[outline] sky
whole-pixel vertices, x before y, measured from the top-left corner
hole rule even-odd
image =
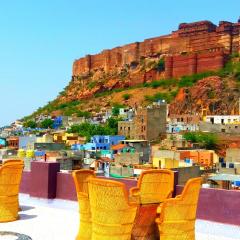
[[[86,1],[80,0],[43,0],[39,1],[29,0],[16,0],[6,1],[0,0],[0,126],[6,125],[18,119],[30,114],[35,110],[55,98],[70,81],[73,61],[88,54],[94,54],[104,50],[153,37],[169,33],[178,28],[179,23],[205,20],[209,20],[216,24],[221,20],[236,22],[240,15],[240,0],[171,0],[167,1],[157,0],[104,0],[90,0]]]

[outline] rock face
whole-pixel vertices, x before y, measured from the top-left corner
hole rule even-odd
[[[114,48],[110,50],[105,50],[98,54],[94,55],[88,55],[75,61],[73,64],[72,80],[63,95],[59,97],[60,102],[76,100],[90,97],[97,93],[116,88],[122,88],[153,81],[161,79],[178,78],[182,76],[201,72],[218,70],[223,67],[229,55],[236,52],[240,53],[240,20],[236,23],[221,21],[218,26],[208,21],[203,21],[192,23],[183,23],[179,25],[179,29],[168,35],[147,39],[142,42],[138,42]],[[164,61],[164,66],[160,65],[160,60]]]
[[[170,104],[169,109],[169,114],[186,114],[184,113],[193,114],[201,114],[203,110],[208,114],[238,114],[239,110],[239,93],[238,89],[234,89],[231,85],[231,81],[229,78],[228,82],[224,82],[223,79],[217,76],[211,76],[198,81],[193,87],[185,88],[180,89],[180,90],[174,101]]]

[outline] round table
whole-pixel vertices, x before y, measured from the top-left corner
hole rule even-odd
[[[32,240],[32,238],[26,235],[19,233],[12,232],[6,231],[0,231],[0,239],[13,240]]]

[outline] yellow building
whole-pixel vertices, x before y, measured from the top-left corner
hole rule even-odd
[[[39,143],[53,143],[53,136],[49,134],[46,134],[40,137],[37,137],[37,138],[36,142]]]
[[[64,131],[57,131],[59,132],[54,132],[53,135],[53,141],[57,143],[63,143],[69,146],[73,145],[74,144],[81,144],[85,142],[85,138],[78,136],[78,134],[76,133],[68,133]]]
[[[179,160],[169,158],[159,157],[153,157],[152,159],[153,163],[152,163],[154,168],[175,168],[179,167]]]

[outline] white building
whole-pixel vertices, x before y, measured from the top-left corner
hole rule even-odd
[[[206,122],[208,122],[214,124],[227,124],[240,123],[240,115],[207,115],[204,120]]]
[[[199,125],[197,124],[192,123],[176,122],[170,122],[168,123],[167,124],[167,133],[178,133],[182,131],[191,132],[199,131]]]

